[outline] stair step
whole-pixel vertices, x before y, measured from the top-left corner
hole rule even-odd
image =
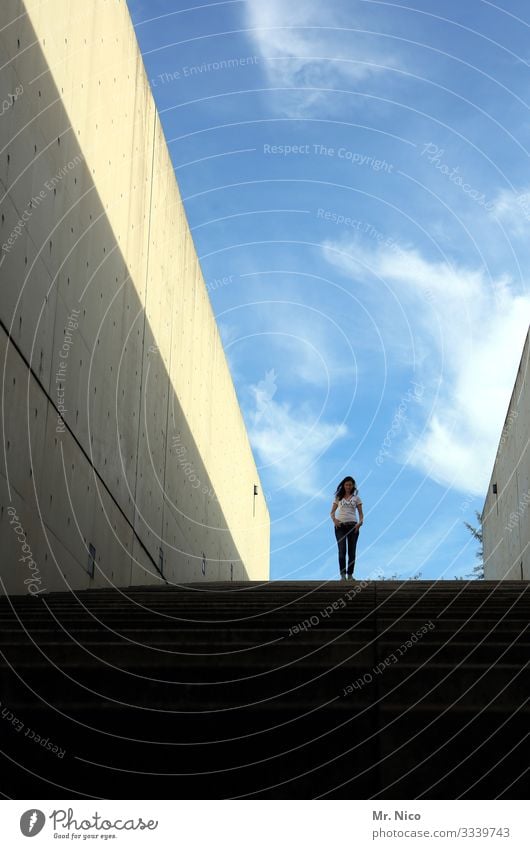
[[[0,666],[3,749],[10,762],[10,793],[21,798],[56,796],[74,798],[110,797],[143,798],[147,780],[150,793],[169,798],[415,798],[421,793],[426,798],[520,798],[530,711],[525,674],[529,652],[530,595],[522,582],[372,582],[359,584],[334,581],[209,584],[193,584],[178,588],[147,587],[0,599]]]

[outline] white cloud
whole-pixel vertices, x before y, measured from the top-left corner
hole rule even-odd
[[[228,350],[239,337],[248,339],[254,333],[256,338],[249,340],[260,353],[262,362],[267,361],[267,367],[280,371],[283,383],[289,382],[291,386],[297,386],[301,382],[326,391],[341,381],[349,380],[353,387],[360,377],[353,343],[333,317],[329,301],[330,296],[326,288],[310,291],[304,285],[280,278],[280,282],[267,282],[267,300],[261,298],[255,302],[250,302],[240,318],[241,325],[238,329],[234,323],[228,325],[221,320],[220,325],[223,342]],[[242,359],[248,360],[248,349],[243,349],[239,354],[239,375],[243,370]],[[233,357],[231,364],[237,367]]]
[[[338,325],[328,317],[329,306],[324,300],[321,309],[298,303],[294,301],[283,305],[273,303],[272,308],[267,312],[265,304],[260,306],[267,330],[271,335],[267,337],[269,356],[286,365],[289,372],[289,380],[325,389],[347,379],[354,385],[358,376],[353,346],[348,337],[342,334]]]
[[[320,489],[318,477],[318,459],[336,439],[343,437],[349,432],[343,423],[335,424],[316,418],[306,402],[293,409],[290,404],[277,401],[274,396],[277,392],[276,373],[270,369],[259,383],[250,387],[253,398],[253,408],[246,411],[246,422],[251,443],[262,465],[274,479],[274,485],[303,493],[307,498],[314,497]],[[326,491],[321,497],[328,498],[330,494]]]
[[[524,236],[527,240],[530,233],[530,187],[528,187],[521,192],[517,192],[510,190],[502,190],[497,196],[494,202],[494,208],[492,213],[502,224],[507,232],[508,236],[520,238]]]
[[[328,28],[353,28],[357,22],[357,15],[352,15],[352,4],[323,4],[314,0],[298,0],[293,4],[283,0],[246,0],[245,9],[247,26],[255,31],[251,33],[258,54],[269,60],[266,65],[269,82],[272,87],[292,87],[334,89],[348,88],[358,80],[382,70],[378,65],[396,65],[395,61],[376,52],[373,45],[368,46],[366,38],[354,32],[333,30]],[[277,101],[287,113],[303,115],[331,105],[329,92],[308,91],[279,95]]]
[[[530,296],[517,293],[508,278],[489,279],[484,271],[427,260],[414,250],[397,248],[366,251],[353,241],[346,243],[327,243],[323,248],[327,260],[364,286],[374,285],[377,277],[390,287],[402,306],[419,347],[431,355],[416,361],[416,377],[427,388],[422,401],[423,423],[409,426],[408,436],[401,445],[399,460],[410,464],[439,483],[478,495],[483,495],[488,482],[528,328],[530,315]]]

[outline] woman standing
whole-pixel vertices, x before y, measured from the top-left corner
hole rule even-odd
[[[362,503],[354,480],[351,476],[347,476],[339,484],[336,491],[330,514],[334,524],[335,536],[337,541],[340,575],[342,579],[353,578],[353,573],[355,562],[356,550],[360,527],[363,523],[363,516]],[[346,573],[346,550],[348,564]]]

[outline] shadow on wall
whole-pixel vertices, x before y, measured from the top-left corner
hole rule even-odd
[[[28,18],[24,16],[0,33],[1,100],[18,91],[0,120],[0,238],[2,402],[3,437],[2,448],[0,526],[2,553],[2,592],[40,592],[99,586],[210,580],[244,580],[249,578],[170,377],[178,370],[188,369],[189,382],[212,379],[208,372],[194,378],[189,345],[195,331],[190,304],[198,297],[191,282],[184,210],[172,210],[180,226],[160,259],[149,236],[156,194],[155,109],[141,115],[135,134],[144,141],[139,153],[123,150],[123,156],[136,159],[130,198],[116,197],[125,215],[140,223],[128,238],[127,261],[120,250],[98,190]],[[253,481],[241,481],[234,468],[235,492],[249,488],[249,514],[252,518]],[[237,451],[221,428],[217,446]],[[172,174],[161,184],[159,216],[164,214],[162,191]],[[196,344],[214,346],[215,341],[198,338]],[[113,180],[111,164],[101,179]],[[169,372],[161,348],[169,353]],[[107,156],[121,157],[122,151],[109,151]],[[132,205],[141,212],[133,218]]]

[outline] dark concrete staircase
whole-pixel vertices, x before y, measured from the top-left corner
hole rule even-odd
[[[13,798],[336,798],[437,799],[522,798],[528,786],[528,660],[529,584],[521,582],[334,582],[204,583],[175,588],[128,588],[0,599],[0,656],[3,795]]]

